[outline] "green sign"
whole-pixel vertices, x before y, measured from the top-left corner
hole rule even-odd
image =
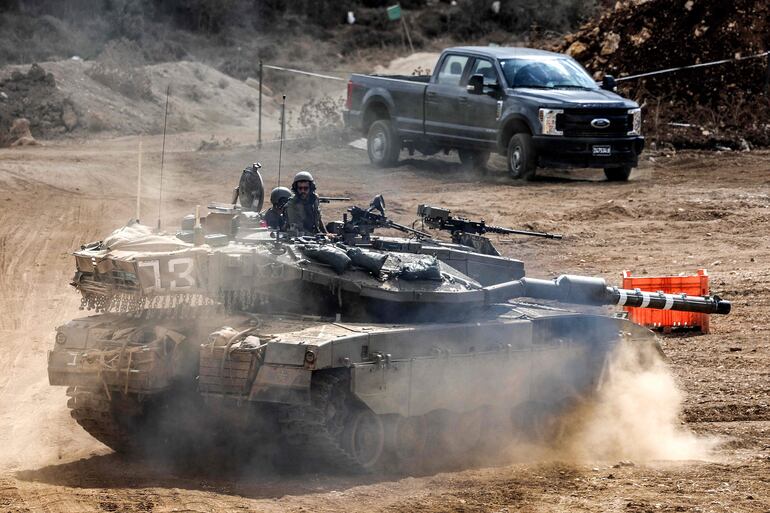
[[[387,13],[389,21],[395,21],[400,19],[402,14],[401,9],[400,3],[393,6],[387,7]]]

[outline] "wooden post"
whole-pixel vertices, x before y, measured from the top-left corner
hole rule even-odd
[[[409,43],[411,53],[413,54],[414,50],[410,34],[405,20],[405,16],[402,14],[401,19],[403,29],[406,35],[407,39]]]

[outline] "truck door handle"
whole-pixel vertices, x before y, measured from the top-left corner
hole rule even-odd
[[[460,96],[459,98],[458,96],[458,101],[462,103],[466,103],[468,100],[467,96]]]
[[[427,92],[426,95],[427,97],[432,98],[436,96],[436,93],[434,92]]]

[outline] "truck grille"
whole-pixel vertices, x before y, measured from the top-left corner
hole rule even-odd
[[[556,126],[557,130],[563,131],[564,136],[585,137],[624,137],[632,128],[632,118],[627,109],[565,109],[563,114],[557,115]],[[605,128],[597,128],[591,125],[592,120],[601,118],[609,120],[610,124]]]

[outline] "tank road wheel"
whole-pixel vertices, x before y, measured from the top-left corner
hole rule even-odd
[[[459,158],[464,169],[476,171],[483,173],[487,172],[487,163],[490,156],[490,152],[461,149],[458,150]]]
[[[371,163],[379,167],[392,167],[398,162],[401,144],[398,136],[392,126],[390,120],[377,120],[371,126],[368,133],[367,142],[367,150]]]
[[[524,133],[517,133],[512,136],[508,144],[507,155],[509,173],[512,178],[517,179],[523,179],[529,181],[534,179],[536,174],[536,166],[537,162],[531,135]]]
[[[628,181],[632,170],[632,168],[628,166],[618,167],[605,168],[604,171],[607,181]]]
[[[419,464],[425,455],[428,441],[428,425],[425,416],[405,417],[398,415],[393,415],[388,421],[386,426],[387,438],[387,449],[395,458],[397,465],[403,470],[408,470]]]
[[[343,448],[366,470],[374,469],[381,462],[385,445],[385,430],[381,418],[369,410],[360,409],[353,414],[347,424],[343,438]]]
[[[349,377],[339,373],[323,372],[313,376],[311,388],[311,404],[306,406],[287,406],[280,409],[277,419],[281,427],[281,431],[292,455],[297,455],[300,460],[308,458],[319,464],[327,471],[330,466],[347,473],[368,472],[379,468],[383,458],[385,442],[385,430],[381,419],[371,411],[358,404],[357,400],[351,395]],[[277,462],[280,466],[284,466],[284,462]]]

